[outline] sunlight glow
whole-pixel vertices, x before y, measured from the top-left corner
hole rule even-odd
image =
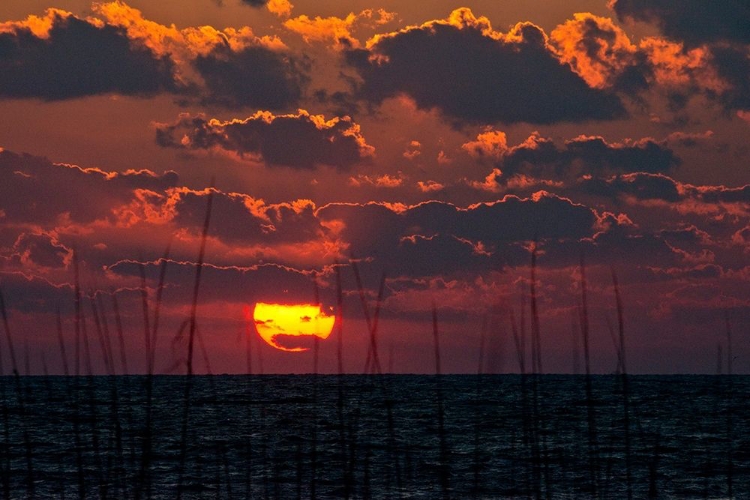
[[[320,305],[306,304],[297,304],[289,305],[264,303],[258,302],[255,306],[253,313],[253,318],[257,332],[264,341],[273,347],[287,352],[299,352],[308,350],[302,347],[290,348],[284,347],[278,343],[276,337],[282,335],[297,337],[312,336],[324,340],[330,336],[336,318],[322,310]]]

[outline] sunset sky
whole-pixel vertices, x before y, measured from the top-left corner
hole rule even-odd
[[[544,372],[570,372],[583,369],[578,318],[581,255],[585,258],[590,304],[592,366],[599,374],[615,371],[617,357],[608,324],[617,325],[611,270],[617,272],[623,301],[629,371],[636,373],[716,373],[718,350],[728,356],[725,315],[731,328],[735,372],[750,373],[750,9],[744,1],[598,0],[503,2],[397,2],[393,0],[171,0],[92,3],[86,0],[5,0],[0,7],[0,279],[17,357],[33,373],[64,372],[56,324],[59,307],[66,353],[72,367],[74,350],[74,249],[78,258],[84,310],[94,372],[106,372],[89,296],[94,296],[115,345],[114,292],[121,310],[129,372],[146,370],[140,268],[145,267],[151,326],[162,257],[170,247],[157,343],[157,372],[185,373],[186,339],[177,333],[190,312],[201,235],[212,178],[215,186],[197,314],[200,343],[195,362],[198,371],[237,373],[246,370],[245,329],[255,303],[306,304],[318,298],[327,312],[337,303],[335,262],[339,263],[344,294],[343,359],[345,371],[360,372],[367,358],[368,332],[351,262],[355,258],[372,317],[381,278],[385,274],[378,338],[382,368],[399,372],[433,372],[432,303],[437,305],[444,372],[477,372],[482,343],[485,372],[518,372],[509,311],[527,320],[531,249],[538,241],[537,287]],[[313,370],[313,352],[286,352],[264,344],[251,324],[254,372],[297,373]],[[320,371],[336,372],[339,331],[320,342]],[[11,364],[4,331],[0,345],[5,372]]]

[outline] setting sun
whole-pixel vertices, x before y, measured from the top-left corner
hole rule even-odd
[[[302,337],[316,337],[324,340],[330,335],[335,321],[335,316],[326,314],[322,309],[320,305],[304,304],[285,305],[279,304],[256,303],[253,313],[253,318],[257,332],[264,341],[273,347],[282,350],[292,352],[306,351],[308,348],[298,347],[285,347],[277,341],[277,336]]]

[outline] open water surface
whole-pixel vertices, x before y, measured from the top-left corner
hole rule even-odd
[[[90,377],[2,377],[0,423],[0,493],[7,498],[447,498],[628,498],[628,490],[633,498],[729,498],[750,498],[750,376],[628,376],[626,391],[621,376],[592,376],[591,397],[587,397],[585,376],[526,375],[444,376],[400,375],[368,376],[195,376],[191,381],[181,376],[153,376],[151,403],[146,376]]]

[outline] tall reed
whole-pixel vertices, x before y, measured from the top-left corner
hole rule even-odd
[[[13,338],[10,327],[2,288],[0,288],[0,313],[3,325],[6,335],[6,339],[11,357],[12,369],[14,377],[16,396],[20,415],[22,420],[21,424],[22,428],[26,462],[26,480],[27,490],[29,497],[33,498],[35,493],[35,472],[33,460],[33,446],[30,434],[23,389],[15,354]]]
[[[599,458],[596,417],[592,381],[589,344],[589,320],[587,290],[587,283],[586,279],[584,257],[582,252],[580,260],[580,285],[581,291],[580,314],[581,316],[580,321],[584,352],[585,374],[585,389],[586,397],[588,446],[590,491],[593,497],[598,498],[599,468]]]
[[[177,500],[181,500],[183,493],[188,437],[189,419],[191,403],[191,393],[193,380],[193,355],[197,322],[198,299],[207,238],[211,216],[214,191],[214,181],[212,180],[208,193],[206,213],[202,230],[200,248],[196,268],[189,326],[188,349],[186,364],[187,364],[187,372],[184,391],[184,403],[181,429],[180,452],[178,475]]]
[[[611,272],[616,304],[618,322],[619,342],[619,353],[621,381],[622,385],[623,409],[623,419],[625,446],[626,472],[627,494],[628,500],[632,500],[633,494],[632,460],[631,449],[630,420],[630,395],[629,382],[626,359],[624,318],[622,301],[616,273],[613,266]]]
[[[443,498],[446,499],[450,498],[450,475],[451,471],[449,461],[449,451],[448,447],[444,421],[444,404],[442,384],[441,359],[440,354],[437,307],[433,301],[432,308],[432,315],[433,335],[435,359],[435,371],[437,402],[438,433],[440,450],[439,451],[439,479]]]
[[[724,314],[727,345],[727,359],[726,414],[727,455],[726,476],[727,494],[730,499],[734,496],[734,472],[733,441],[734,436],[733,429],[733,382],[732,378],[733,372],[732,337],[732,330],[729,315],[729,311],[725,309]]]

